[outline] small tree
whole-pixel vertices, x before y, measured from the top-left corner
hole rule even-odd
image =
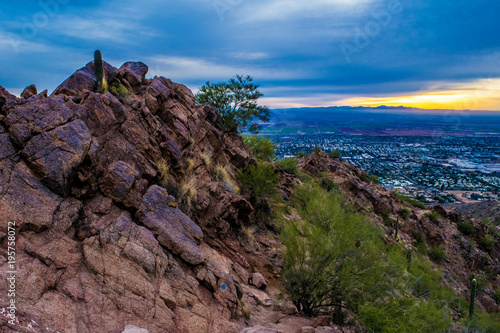
[[[221,124],[225,132],[234,132],[246,129],[253,133],[257,133],[262,127],[254,121],[258,119],[266,122],[270,120],[270,113],[268,107],[258,105],[256,101],[264,95],[258,91],[259,85],[253,83],[253,78],[249,76],[236,75],[236,78],[232,78],[227,82],[222,82],[214,84],[207,82],[196,95],[196,102],[200,104],[209,104],[215,107],[219,110]]]

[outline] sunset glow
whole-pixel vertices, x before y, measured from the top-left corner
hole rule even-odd
[[[364,106],[371,107],[383,105],[390,106],[400,106],[413,107],[425,109],[450,109],[463,110],[467,109],[474,110],[500,110],[500,79],[482,79],[471,83],[463,84],[449,84],[437,90],[433,90],[400,96],[376,97],[360,97],[344,99],[336,103],[336,105]]]

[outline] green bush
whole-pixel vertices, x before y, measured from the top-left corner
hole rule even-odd
[[[238,178],[247,194],[249,195],[249,199],[254,208],[254,217],[259,220],[268,220],[272,215],[271,209],[272,203],[278,200],[277,189],[278,185],[279,175],[271,164],[264,162],[260,162],[256,165],[250,166],[239,172]]]
[[[264,137],[257,136],[253,135],[243,137],[244,141],[250,148],[254,156],[258,159],[262,161],[267,161],[275,159],[275,146],[271,139]]]
[[[442,249],[438,247],[433,247],[429,252],[429,258],[433,261],[437,263],[438,263],[442,262],[445,258],[445,251]]]
[[[319,185],[324,189],[328,191],[339,191],[339,184],[336,183],[332,180],[331,179],[328,173],[321,173],[317,175]]]
[[[288,158],[290,159],[285,159],[277,161],[276,164],[286,172],[290,174],[296,175],[298,172],[298,167],[297,160],[294,158]]]
[[[425,209],[426,207],[422,202],[414,198],[407,196],[395,191],[394,193],[398,199],[402,200],[400,201],[405,201],[409,203],[413,206],[417,208]]]
[[[424,216],[427,216],[431,222],[436,223],[442,218],[440,214],[435,211],[431,212],[433,213],[428,213]]]
[[[118,81],[114,81],[111,85],[109,89],[109,91],[119,99],[122,103],[124,102],[128,102],[131,94],[125,86],[119,82]]]
[[[298,309],[308,315],[333,314],[335,323],[340,324],[344,316],[342,310],[347,309],[356,314],[356,320],[360,321],[367,330],[373,332],[444,332],[450,323],[450,317],[440,298],[445,294],[440,285],[440,273],[434,270],[429,262],[415,258],[415,262],[407,274],[407,258],[398,246],[388,247],[381,241],[381,230],[370,222],[367,218],[356,213],[352,205],[347,202],[338,191],[327,191],[318,184],[327,176],[322,174],[317,183],[312,180],[304,183],[295,189],[295,196],[290,200],[294,213],[283,227],[280,237],[286,248],[283,255],[283,264],[282,275],[283,285],[291,299]]]
[[[284,226],[281,235],[282,242],[286,246],[282,274],[283,284],[297,308],[308,315],[314,315],[340,307],[341,302],[350,308],[356,309],[364,300],[374,300],[383,295],[388,288],[387,281],[381,281],[377,277],[390,272],[392,268],[384,264],[383,253],[379,250],[380,242],[380,230],[370,223],[362,216],[352,213],[352,207],[343,201],[339,193],[326,191],[316,184],[309,182],[297,187],[291,204],[302,219],[294,219]]]
[[[474,226],[471,222],[464,221],[462,222],[457,223],[457,227],[459,231],[465,235],[471,235],[475,233],[476,231],[475,227]]]
[[[340,158],[341,156],[341,151],[337,150],[332,150],[330,154],[331,157],[334,158]]]
[[[378,176],[374,175],[370,175],[366,173],[362,173],[360,177],[362,181],[363,181],[367,183],[372,183],[379,184],[379,181]]]
[[[497,304],[500,304],[500,288],[498,289],[496,289],[493,294],[492,298],[494,299]]]
[[[370,328],[372,332],[406,332],[410,333],[419,332],[427,332],[431,333],[438,332],[445,332],[451,323],[451,319],[446,313],[446,308],[440,306],[434,302],[420,302],[413,298],[407,297],[401,297],[397,298],[389,298],[377,304],[370,303],[362,306],[360,310],[360,318],[363,323]]]
[[[401,216],[404,218],[402,219],[407,219],[409,216],[411,212],[407,207],[402,207],[401,212]]]
[[[413,231],[412,234],[412,236],[415,242],[415,245],[420,252],[425,252],[427,246],[426,243],[424,236],[424,234],[420,231]]]
[[[322,150],[320,146],[316,146],[318,147],[314,147],[313,152],[316,153],[320,153]]]
[[[306,153],[302,151],[299,151],[297,156],[300,158],[307,156],[306,155]]]
[[[481,247],[487,252],[491,252],[493,250],[495,243],[494,237],[491,235],[487,235],[485,236],[480,238],[478,242]]]

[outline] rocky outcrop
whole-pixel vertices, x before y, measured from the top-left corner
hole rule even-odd
[[[229,249],[222,254],[210,245],[222,248],[227,235],[249,221],[252,206],[240,196],[229,191],[215,179],[211,168],[218,164],[225,166],[230,173],[255,161],[239,135],[224,133],[218,125],[217,112],[211,107],[195,105],[193,94],[186,87],[161,77],[146,79],[147,65],[130,62],[118,69],[103,63],[108,84],[121,84],[130,92],[126,97],[94,92],[96,84],[93,63],[89,63],[66,80],[49,96],[36,93],[36,88],[28,87],[19,99],[0,87],[0,292],[7,294],[7,225],[10,220],[16,222],[17,306],[18,323],[15,327],[9,324],[6,316],[0,316],[0,331],[5,332],[190,332],[238,332],[243,328],[238,291],[240,278],[233,268],[245,260]],[[210,164],[202,162],[202,152],[210,152]],[[0,311],[3,315],[8,304],[2,296]],[[192,187],[189,193],[182,192],[186,184]]]

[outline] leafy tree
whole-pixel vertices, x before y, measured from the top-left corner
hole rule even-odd
[[[215,107],[219,110],[221,124],[225,132],[234,132],[246,129],[252,133],[256,133],[261,129],[261,125],[257,124],[255,120],[270,121],[270,113],[268,107],[258,105],[256,101],[264,95],[258,90],[259,85],[255,84],[251,76],[236,75],[236,77],[231,79],[227,82],[221,82],[214,84],[207,82],[196,95],[196,102],[202,104],[209,104]]]

